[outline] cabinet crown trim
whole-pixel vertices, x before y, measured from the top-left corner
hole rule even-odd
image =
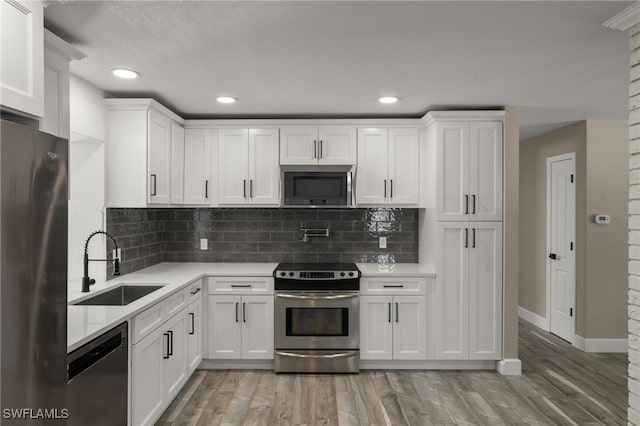
[[[87,55],[78,49],[71,45],[55,34],[45,28],[44,31],[44,47],[60,55],[69,61],[76,60],[81,60],[87,57]]]
[[[108,111],[129,110],[147,110],[151,108],[156,110],[182,125],[184,124],[184,119],[163,105],[151,98],[105,98],[104,101]]]
[[[428,126],[437,121],[500,121],[504,120],[505,114],[505,110],[474,110],[470,111],[433,111],[429,112],[422,117],[421,121],[423,125]]]

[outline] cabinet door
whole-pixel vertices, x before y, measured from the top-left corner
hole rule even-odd
[[[185,168],[184,175],[185,183],[184,204],[193,205],[209,205],[211,198],[211,149],[212,145],[211,136],[211,130],[205,129],[189,129],[186,134],[185,143]]]
[[[183,204],[184,200],[184,183],[185,161],[185,130],[178,123],[172,122],[171,125],[171,152],[170,156],[171,162],[171,188],[170,192],[171,198],[171,204]]]
[[[468,321],[469,291],[468,287],[469,271],[469,222],[438,222],[437,227],[437,238],[438,244],[436,264],[437,269],[436,286],[436,304],[435,359],[468,359]]]
[[[279,162],[279,129],[249,129],[249,198],[251,203],[265,205],[279,205],[279,175],[280,171]]]
[[[1,42],[0,77],[0,98],[3,106],[38,117],[42,117],[44,113],[44,100],[43,31],[44,27],[43,18],[43,6],[41,2],[31,1],[1,1],[1,15],[0,38]]]
[[[427,333],[426,328],[426,298],[423,294],[419,296],[393,296],[394,315],[393,322],[393,358],[397,360],[422,360],[426,359],[426,345],[425,345]]]
[[[188,306],[187,325],[188,329],[187,336],[187,376],[190,376],[200,363],[202,359],[202,341],[203,337],[202,330],[202,298],[198,298]]]
[[[208,357],[212,359],[241,359],[242,346],[241,300],[241,296],[208,296],[208,320],[209,346]]]
[[[502,220],[502,195],[503,145],[502,122],[479,122],[470,124],[470,139],[469,190],[471,198],[470,205],[470,219],[476,221],[481,220],[496,221]]]
[[[242,359],[273,359],[274,355],[274,345],[273,341],[274,333],[274,315],[273,296],[242,296]]]
[[[132,412],[132,425],[153,425],[155,421],[162,414],[163,406],[163,393],[162,382],[163,358],[166,354],[166,338],[162,333],[163,329],[158,329],[134,345],[132,349]]]
[[[437,217],[439,221],[454,220],[469,220],[469,180],[468,176],[469,162],[469,122],[443,122],[437,124]]]
[[[248,165],[248,129],[220,129],[218,139],[218,203],[222,205],[229,204],[245,204],[249,198]]]
[[[285,165],[314,165],[318,163],[318,132],[316,127],[285,127],[280,129],[280,164]]]
[[[171,142],[171,119],[154,110],[149,110],[148,150],[148,161],[149,189],[148,204],[169,204],[170,200],[170,164]]]
[[[360,296],[360,357],[364,360],[379,360],[392,359],[393,353],[393,296]]]
[[[332,165],[355,165],[357,161],[356,127],[320,127],[318,131],[318,151],[317,155],[319,164]]]
[[[387,168],[388,160],[388,130],[385,128],[366,128],[362,129],[358,129],[358,167],[356,181],[356,198],[358,205],[377,204],[383,204],[387,202],[388,190]]]
[[[389,201],[391,204],[414,205],[418,206],[419,200],[419,149],[418,128],[393,128],[389,130],[388,164],[389,176]]]
[[[167,405],[177,394],[187,380],[187,319],[186,310],[183,310],[171,319],[162,327],[168,335],[169,341],[169,349],[168,358],[164,359],[162,386],[163,388],[163,400]]]
[[[69,73],[69,60],[61,55],[51,47],[47,46],[44,52],[44,116],[40,123],[40,129],[45,132],[70,140],[70,136]],[[51,33],[47,33],[47,38],[54,37]]]
[[[469,359],[496,360],[501,358],[502,322],[502,222],[471,222],[469,270]]]

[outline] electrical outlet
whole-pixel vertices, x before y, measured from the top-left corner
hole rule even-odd
[[[379,248],[387,248],[387,237],[381,237],[383,236],[379,237]]]
[[[200,239],[200,249],[203,250],[208,250],[208,240],[204,238],[202,239]]]

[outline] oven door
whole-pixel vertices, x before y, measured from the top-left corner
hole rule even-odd
[[[359,349],[359,292],[276,292],[274,305],[275,319],[275,332],[274,341],[276,349],[301,349],[305,350],[322,349]]]

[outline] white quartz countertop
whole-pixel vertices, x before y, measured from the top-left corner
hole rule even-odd
[[[81,293],[81,282],[70,282],[70,290],[67,295],[70,304],[123,284],[137,284],[162,285],[163,287],[125,306],[102,306],[68,305],[68,332],[67,339],[68,353],[76,349],[114,327],[130,319],[147,308],[204,276],[245,276],[266,277],[271,276],[277,265],[276,263],[176,263],[166,262],[104,282],[98,282],[92,286],[90,293]],[[363,277],[422,276],[426,277],[435,275],[433,270],[416,264],[363,264],[358,265]]]

